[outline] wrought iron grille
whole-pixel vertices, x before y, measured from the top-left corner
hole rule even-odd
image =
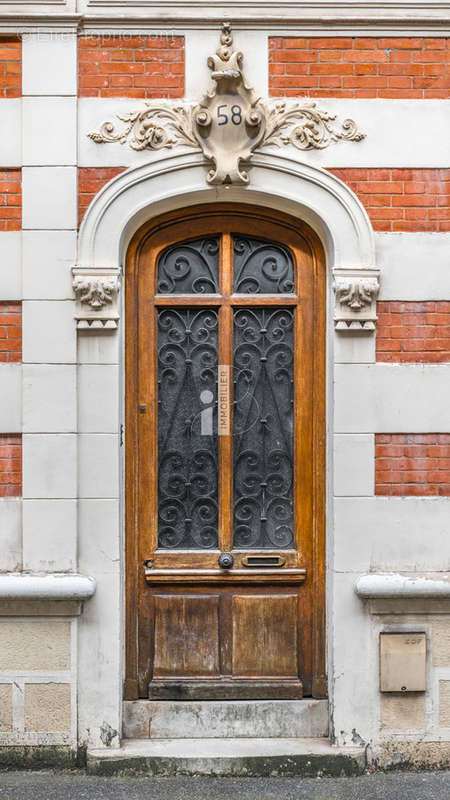
[[[216,309],[170,308],[158,311],[158,395],[159,415],[158,436],[159,458],[159,509],[158,542],[161,548],[203,549],[218,547],[217,525],[218,515],[217,410],[218,316]]]
[[[289,250],[277,244],[233,234],[234,266],[234,291],[238,293],[265,293],[274,294],[294,292],[294,273],[292,256]]]
[[[234,316],[234,546],[238,548],[288,548],[293,546],[293,349],[294,310],[287,308],[267,308],[237,308]]]
[[[170,246],[161,253],[158,264],[158,294],[173,294],[184,293],[191,294],[218,293],[218,271],[220,236],[212,236]]]

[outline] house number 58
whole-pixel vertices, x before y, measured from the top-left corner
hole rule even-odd
[[[240,105],[236,104],[231,106],[231,107],[226,104],[222,104],[217,107],[217,111],[218,125],[220,126],[228,124],[231,118],[232,124],[236,125],[240,125],[242,121],[242,109]]]

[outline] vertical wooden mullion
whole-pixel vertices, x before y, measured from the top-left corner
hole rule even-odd
[[[233,285],[233,262],[231,237],[229,233],[223,233],[220,263],[220,286],[223,299],[223,303],[219,312],[219,365],[227,365],[229,369],[229,434],[218,436],[219,462],[219,530],[218,541],[220,550],[225,551],[232,549],[233,539],[233,468],[232,464],[233,454],[233,329],[233,311],[229,300]]]

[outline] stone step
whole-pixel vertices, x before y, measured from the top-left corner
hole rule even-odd
[[[276,738],[280,737],[293,738],[308,737],[319,738],[328,736],[328,700],[302,699],[303,700],[247,701],[151,701],[147,700],[125,701],[123,705],[123,735],[125,739],[158,739],[252,737]]]
[[[252,777],[266,777],[273,776],[304,777],[354,775],[363,773],[365,766],[365,748],[350,747],[340,748],[332,746],[327,739],[311,738],[257,738],[211,738],[205,739],[124,740],[118,749],[109,748],[88,750],[87,757],[87,774],[129,776],[139,774],[152,776],[199,775]]]

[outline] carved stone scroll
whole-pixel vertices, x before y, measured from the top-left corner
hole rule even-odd
[[[76,299],[76,310],[75,317],[78,329],[92,330],[99,329],[116,329],[118,325],[119,314],[118,307],[119,277],[117,271],[109,273],[102,270],[92,270],[81,268],[73,268],[74,279],[72,284]]]
[[[145,101],[140,109],[116,116],[125,125],[117,131],[112,121],[104,122],[98,130],[87,134],[97,144],[117,142],[138,151],[178,147],[186,147],[200,149],[213,166],[206,177],[209,184],[247,184],[250,178],[243,165],[250,162],[254,152],[268,146],[277,147],[291,145],[300,150],[323,149],[338,141],[360,141],[365,137],[352,119],[345,119],[340,125],[335,123],[336,116],[317,106],[314,101],[283,100],[262,100],[246,82],[243,73],[243,52],[234,50],[230,23],[223,23],[220,44],[215,54],[209,57],[207,62],[214,84],[199,103],[184,103],[169,101]]]
[[[379,291],[379,270],[375,269],[360,270],[356,271],[334,268],[335,313],[334,317],[335,329],[341,332],[371,332],[375,331],[376,315],[376,301]]]

